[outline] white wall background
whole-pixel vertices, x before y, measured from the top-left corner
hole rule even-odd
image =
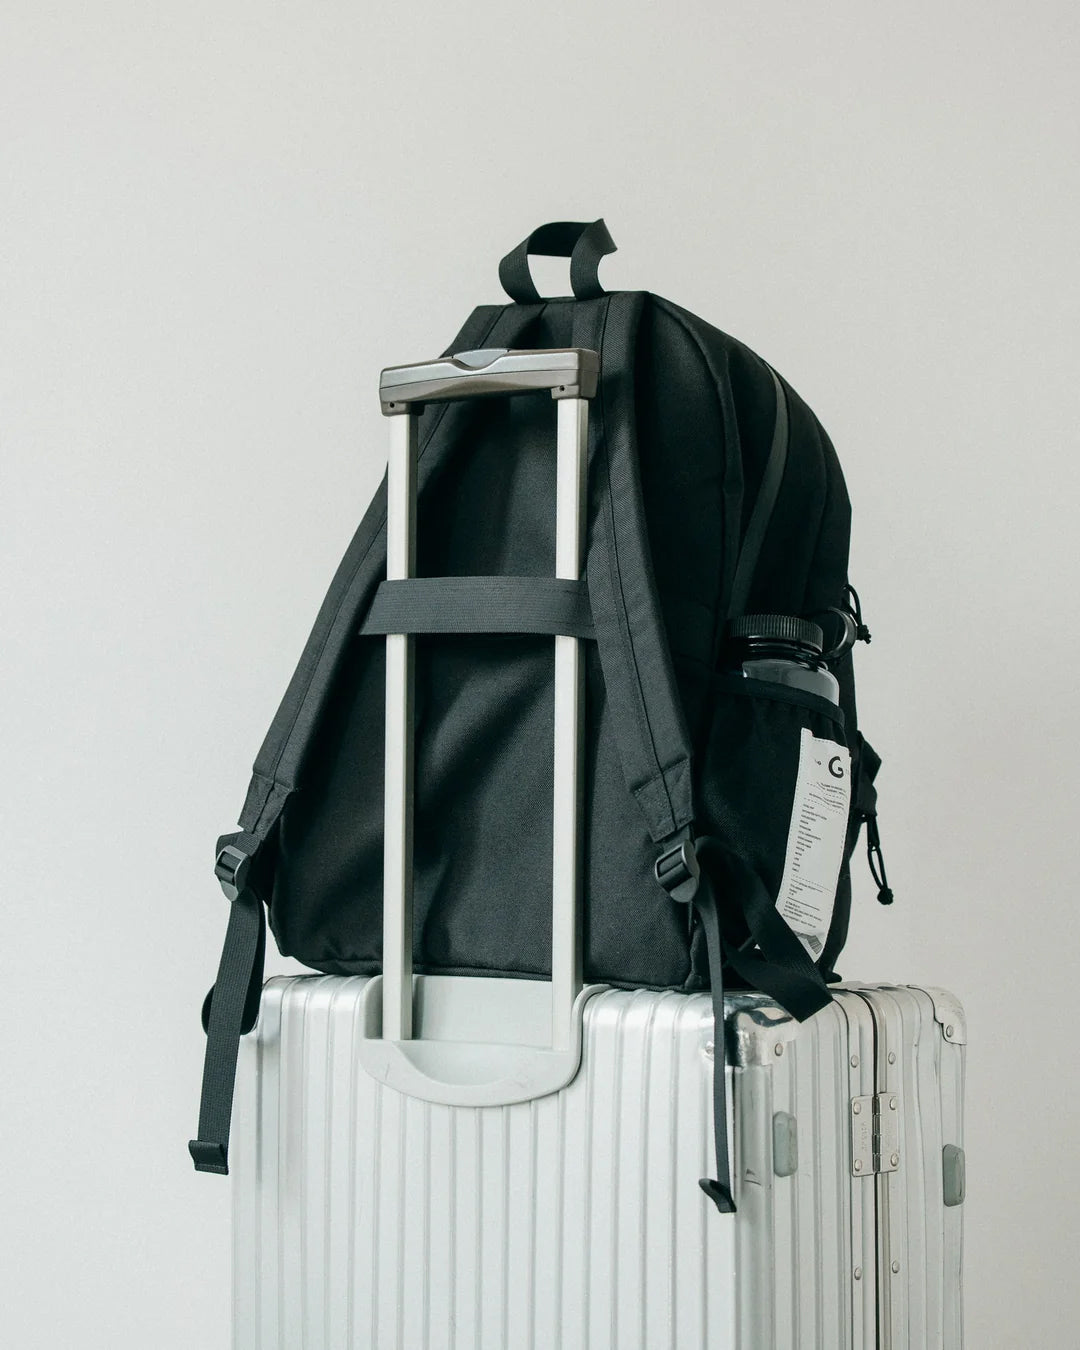
[[[1075,1275],[1077,938],[1077,413],[1078,10],[1068,3],[772,3],[340,4],[0,0],[0,434],[3,452],[3,1026],[1,1340],[14,1347],[224,1348],[228,1321],[227,1185],[189,1167],[202,1043],[196,1009],[215,966],[226,906],[208,870],[214,836],[234,823],[253,757],[338,557],[380,475],[385,431],[374,394],[380,366],[436,352],[475,302],[498,300],[497,258],[540,221],[605,215],[621,250],[602,267],[608,285],[663,292],[760,349],[816,408],[839,449],[856,509],[852,566],[876,640],[860,657],[862,720],[884,755],[882,829],[897,905],[880,911],[861,865],[848,975],[939,982],[962,994],[970,1013],[967,1251],[968,1342],[979,1350],[1077,1346],[1080,1296]]]

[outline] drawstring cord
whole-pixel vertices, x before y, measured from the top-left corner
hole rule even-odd
[[[881,845],[876,812],[866,816],[867,842],[867,854],[870,871],[878,888],[877,900],[884,905],[892,904],[894,900],[893,891],[888,885]]]
[[[872,641],[870,632],[863,620],[861,602],[855,587],[848,583],[845,587],[845,604],[855,623],[855,640],[862,641],[868,644]]]

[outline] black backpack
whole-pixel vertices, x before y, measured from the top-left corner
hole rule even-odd
[[[848,930],[851,893],[848,862],[864,820],[881,900],[890,901],[876,840],[874,777],[880,762],[857,728],[851,644],[869,638],[847,576],[850,506],[834,447],[803,400],[751,350],[671,302],[646,292],[604,293],[596,277],[600,258],[615,248],[602,222],[544,225],[501,262],[500,278],[513,303],[476,308],[447,350],[580,348],[599,353],[599,379],[589,418],[587,579],[553,596],[555,402],[544,397],[490,398],[427,405],[418,422],[418,576],[429,580],[427,605],[396,605],[386,578],[386,482],[377,493],[342,561],[258,758],[236,832],[219,840],[215,872],[233,903],[217,981],[203,1008],[208,1041],[199,1137],[189,1145],[198,1170],[225,1172],[238,1037],[257,1020],[265,938],[264,907],[280,951],[321,972],[372,975],[381,970],[384,634],[412,630],[417,641],[414,968],[419,972],[547,978],[550,962],[552,633],[586,636],[584,791],[584,978],[611,985],[712,992],[721,1011],[722,980],[767,992],[800,1019],[823,1007]],[[808,950],[776,910],[805,731],[850,751],[850,813],[828,935]],[[733,674],[724,661],[730,622],[748,614],[816,622],[821,627],[840,702]],[[529,274],[528,253],[570,256],[573,298],[540,299]],[[724,1130],[717,1130],[718,1181],[703,1183],[722,1209],[731,1209]]]

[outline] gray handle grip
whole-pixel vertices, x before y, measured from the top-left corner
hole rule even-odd
[[[554,399],[592,398],[596,391],[599,362],[596,351],[575,348],[536,350],[516,350],[496,348],[464,352],[430,362],[385,368],[380,377],[380,398],[383,414],[390,416],[415,411],[417,404],[465,399],[480,395],[521,393],[549,390]]]

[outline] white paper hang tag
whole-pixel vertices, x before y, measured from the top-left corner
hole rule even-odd
[[[807,727],[801,731],[800,754],[783,876],[777,900],[777,909],[815,961],[820,957],[831,923],[844,848],[850,805],[850,751],[839,743],[815,736]]]

